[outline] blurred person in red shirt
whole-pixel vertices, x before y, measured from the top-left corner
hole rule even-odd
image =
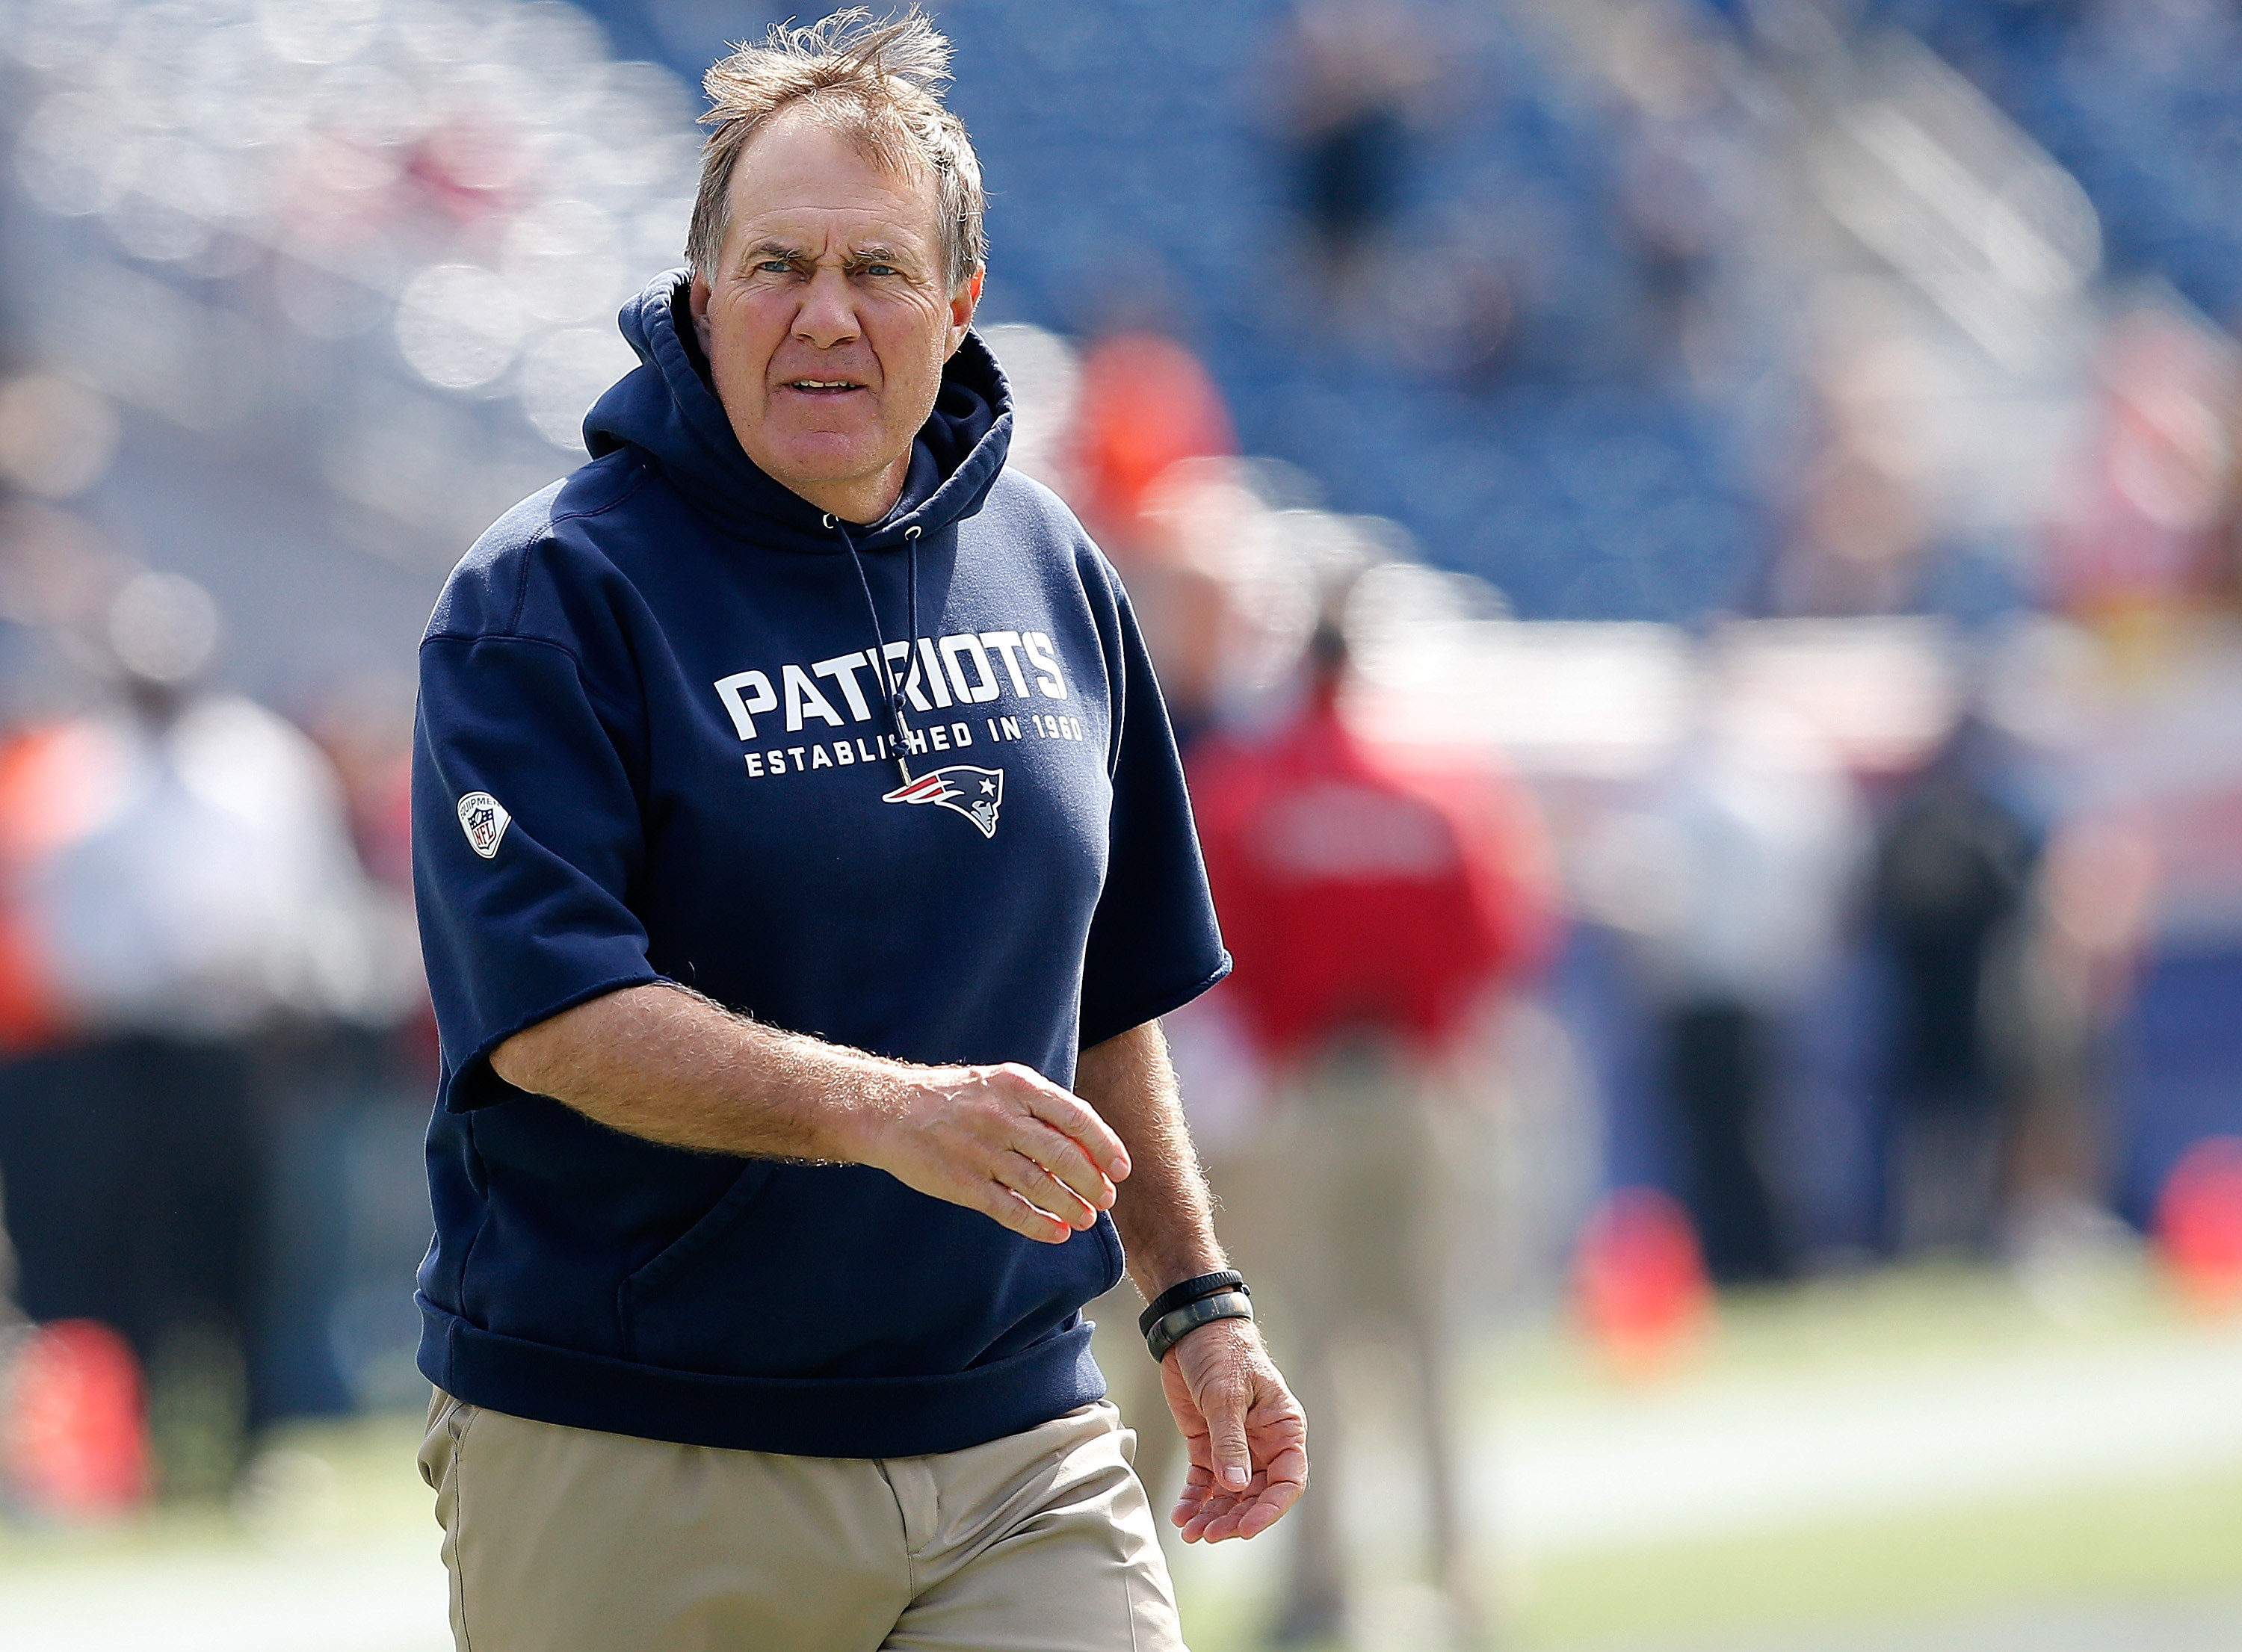
[[[1108,336],[1091,349],[1083,365],[1079,405],[1076,411],[1074,472],[1081,512],[1102,541],[1118,540],[1123,556],[1134,547],[1140,514],[1156,482],[1183,460],[1236,451],[1228,410],[1204,365],[1181,343],[1151,331],[1129,331]]]
[[[1268,1066],[1272,1100],[1259,1137],[1223,1194],[1238,1210],[1239,1245],[1265,1251],[1253,1264],[1274,1299],[1267,1319],[1324,1430],[1338,1426],[1333,1358],[1347,1342],[1364,1338],[1405,1355],[1415,1383],[1408,1418],[1421,1437],[1436,1576],[1460,1636],[1475,1637],[1480,1623],[1457,1492],[1445,1333],[1447,1269],[1440,1100],[1461,1089],[1460,1048],[1499,996],[1547,952],[1554,930],[1549,846],[1525,793],[1484,761],[1412,770],[1364,742],[1340,716],[1346,651],[1339,628],[1326,620],[1312,637],[1306,701],[1290,724],[1265,744],[1212,736],[1195,751],[1189,768],[1202,839],[1237,972],[1218,993]],[[1306,1499],[1278,1643],[1318,1642],[1341,1628],[1347,1598],[1332,1466],[1342,1459],[1326,1446],[1315,1493]]]
[[[1154,332],[1132,331],[1108,336],[1091,349],[1083,363],[1080,398],[1072,419],[1070,499],[1123,575],[1157,669],[1179,746],[1186,750],[1212,717],[1225,597],[1220,579],[1186,553],[1163,518],[1161,498],[1198,461],[1218,460],[1236,451],[1228,411],[1205,366],[1183,344]]]

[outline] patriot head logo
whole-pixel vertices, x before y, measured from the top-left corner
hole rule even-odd
[[[463,830],[473,852],[487,860],[494,857],[511,820],[509,813],[488,793],[476,790],[463,796],[458,803],[458,814]]]
[[[884,803],[916,805],[934,804],[959,814],[972,823],[987,839],[996,836],[1003,796],[1004,771],[960,764],[936,768],[883,795]]]

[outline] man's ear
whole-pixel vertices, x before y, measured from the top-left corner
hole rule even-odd
[[[713,359],[710,345],[710,327],[708,317],[708,307],[712,290],[704,278],[697,271],[692,276],[688,296],[688,307],[694,329],[704,358]]]
[[[951,321],[948,354],[953,354],[961,344],[973,318],[985,279],[985,267],[975,271],[950,301]]]

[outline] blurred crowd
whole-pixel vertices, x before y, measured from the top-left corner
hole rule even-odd
[[[1726,1289],[1925,1255],[2002,1263],[2058,1312],[2076,1268],[2236,1196],[2219,1142],[2242,1134],[2242,260],[2207,253],[2242,217],[2172,110],[2242,100],[2242,23],[2214,0],[2080,0],[2070,4],[1303,0],[1121,30],[1097,8],[942,7],[999,203],[987,333],[1018,398],[1012,461],[1066,496],[1123,572],[1169,693],[1237,974],[1168,1029],[1230,1239],[1326,1441],[1382,1399],[1422,1441],[1433,1568],[1460,1627],[1476,1620],[1453,1458],[1452,1347],[1496,1318],[1567,1304],[1623,1368],[1656,1369]],[[412,1398],[410,1266],[426,1234],[415,1147],[432,1053],[409,909],[405,788],[413,605],[492,515],[574,462],[582,409],[629,360],[605,316],[677,249],[693,168],[689,99],[670,69],[616,59],[586,10],[510,0],[79,0],[0,6],[8,301],[0,320],[0,1157],[17,1320],[68,1334],[17,1341],[12,1494],[24,1506],[222,1488],[266,1423]],[[1312,1641],[1345,1618],[1332,1453],[1302,1513],[1281,1639]],[[1070,120],[1050,86],[1110,90],[1084,105],[1205,152],[1163,184],[1118,141],[1079,145],[1081,198],[1044,187]],[[681,70],[747,25],[720,7],[609,4],[601,20]],[[43,1432],[75,1392],[111,1395],[148,1430],[76,1467]],[[1132,58],[1192,28],[1187,52],[1240,54],[1147,83]],[[1107,1351],[1124,1409],[1150,1407],[1140,1354]],[[1146,1427],[1147,1480],[1177,1468]]]
[[[2242,711],[2233,352],[2212,329],[2164,310],[2111,318],[2066,490],[2046,501],[2043,596],[1971,629],[1910,600],[1891,565],[1941,555],[1921,533],[1903,547],[1860,506],[1820,518],[1809,501],[1774,572],[1834,561],[1826,601],[1682,627],[1519,620],[1489,585],[1423,565],[1393,524],[1313,509],[1305,479],[1271,461],[1166,449],[1153,465],[1139,409],[1212,397],[1171,342],[1118,336],[1043,382],[1072,389],[1075,471],[1057,475],[1124,570],[1172,696],[1235,976],[1170,1021],[1180,1073],[1236,1255],[1257,1280],[1326,1443],[1323,1502],[1304,1509],[1279,1642],[1312,1643],[1345,1621],[1346,1568],[1333,1524],[1351,1422],[1382,1410],[1422,1440],[1433,1574],[1461,1625],[1477,1623],[1453,1472],[1448,1355],[1459,1329],[1560,1300],[1622,1372],[1658,1370],[1684,1349],[1715,1287],[1761,1286],[1910,1257],[2008,1266],[2051,1311],[2144,1228],[2166,1236],[2217,1204],[2213,1294],[2235,1289],[2242,1197],[2229,1161],[2242,1114],[2219,1075],[2236,1034],[2217,1004],[2242,971],[2242,813],[2218,730]],[[1856,361],[1824,381],[1828,425],[1799,486],[1808,498],[1845,469],[1890,464],[1896,408],[1860,409]],[[2212,1160],[2229,1166],[2218,1190],[2178,1195]],[[1192,445],[1214,447],[1227,427],[1206,417]],[[2183,458],[2174,422],[2205,438]]]

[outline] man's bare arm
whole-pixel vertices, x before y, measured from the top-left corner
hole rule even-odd
[[[977,1211],[1031,1239],[1057,1243],[1092,1225],[1132,1166],[1122,1140],[1079,1098],[1023,1066],[921,1067],[761,1025],[679,987],[650,985],[620,990],[580,1005],[507,1040],[490,1057],[498,1076],[523,1090],[552,1097],[613,1129],[667,1145],[713,1153],[864,1164],[885,1170],[915,1189]]]
[[[1223,1318],[1191,1331],[1171,1348],[1162,1361],[1163,1390],[1185,1439],[1191,1465],[1185,1489],[1171,1517],[1187,1542],[1252,1536],[1276,1522],[1306,1489],[1307,1468],[1306,1419],[1250,1321]],[[1212,1225],[1212,1203],[1184,1116],[1164,1036],[1154,1020],[1084,1051],[1077,1067],[1076,1089],[1119,1134],[1135,1167],[1112,1208],[1138,1288],[1149,1300],[1181,1281],[1227,1267]]]
[[[1132,1168],[1127,1186],[1119,1191],[1112,1210],[1137,1287],[1148,1301],[1183,1280],[1228,1267],[1213,1227],[1211,1199],[1180,1105],[1177,1081],[1159,1024],[1153,1020],[1083,1051],[1077,1067],[1076,1090],[1114,1130],[1127,1149]]]

